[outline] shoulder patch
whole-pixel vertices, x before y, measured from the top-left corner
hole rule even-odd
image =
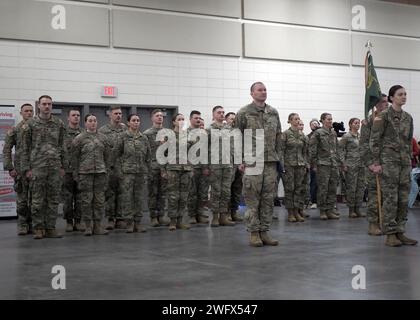
[[[378,116],[377,115],[374,119],[374,122],[381,121],[382,119],[382,117]]]

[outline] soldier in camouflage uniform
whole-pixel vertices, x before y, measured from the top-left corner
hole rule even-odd
[[[105,213],[108,219],[108,224],[106,228],[108,230],[112,230],[115,228],[122,229],[126,228],[123,217],[119,216],[120,212],[118,200],[119,182],[121,174],[120,169],[120,165],[116,159],[111,159],[111,164],[110,171],[108,174],[108,185],[105,193],[106,197],[106,206]],[[101,127],[98,132],[106,136],[112,147],[115,145],[118,138],[118,135],[126,130],[126,126],[122,122],[122,112],[120,107],[115,106],[111,107],[109,116],[110,118],[110,123]]]
[[[191,186],[188,199],[188,205],[189,223],[192,224],[200,223],[204,224],[208,224],[209,220],[205,214],[204,208],[207,203],[208,199],[209,182],[208,179],[209,173],[209,169],[202,164],[198,163],[193,165],[193,176],[191,182]],[[200,130],[201,118],[200,119],[201,112],[194,110],[190,114],[190,126],[187,131],[189,135],[193,130]]]
[[[71,153],[72,143],[75,137],[83,131],[79,126],[80,122],[80,114],[79,110],[69,110],[68,115],[68,125],[65,132],[64,142],[65,148],[65,173],[63,186],[64,202],[63,211],[65,220],[67,221],[66,232],[78,231],[85,232],[85,226],[81,221],[80,194],[76,182],[73,178],[73,169],[71,165]]]
[[[151,119],[154,126],[144,131],[143,134],[148,138],[151,151],[151,170],[148,179],[148,203],[152,227],[156,227],[170,224],[167,218],[167,199],[166,195],[167,193],[166,189],[167,183],[164,172],[164,166],[160,165],[159,164],[156,159],[156,152],[161,143],[160,141],[156,141],[156,136],[163,127],[163,112],[159,109],[154,109],[151,114]]]
[[[33,117],[33,106],[30,104],[22,104],[20,113],[22,117],[22,121],[15,127],[8,131],[7,136],[6,134],[3,150],[4,165],[4,170],[9,172],[10,177],[14,178],[14,187],[17,197],[17,201],[16,201],[18,221],[17,220],[18,230],[18,235],[25,235],[32,232],[32,223],[28,196],[29,198],[29,185],[28,181],[21,170],[21,158],[23,150],[23,133],[27,125],[27,121]],[[15,150],[14,160],[12,160],[12,152],[13,146]]]
[[[174,156],[173,163],[167,163],[163,174],[166,175],[167,181],[168,214],[170,219],[169,230],[173,231],[177,229],[189,229],[191,225],[183,223],[183,219],[187,214],[187,208],[188,198],[193,171],[192,170],[192,166],[188,163],[187,158],[182,156],[182,161],[180,161],[181,157],[179,150],[179,145],[182,144],[187,145],[187,151],[192,144],[192,142],[187,140],[189,135],[183,130],[184,122],[184,116],[181,114],[176,114],[172,120],[173,127],[174,141],[170,140],[168,142],[175,148],[174,153],[170,152],[168,154],[169,157]]]
[[[356,118],[352,118],[349,122],[350,131],[344,135],[339,142],[339,152],[345,178],[346,200],[349,210],[349,217],[351,218],[364,217],[365,215],[361,213],[360,208],[363,200],[365,185],[365,169],[361,159],[361,155],[359,143],[359,137],[360,119]]]
[[[373,123],[373,119],[388,107],[387,94],[382,94],[381,100],[377,104],[375,107],[376,109],[373,114],[369,116],[368,120],[363,120],[362,123],[360,138],[360,147],[361,159],[365,167],[368,192],[367,213],[368,222],[369,222],[368,234],[374,236],[383,235],[379,224],[379,219],[377,197],[377,186],[376,177],[378,173],[375,172],[376,167],[373,161],[372,153],[369,145],[370,141],[371,131]]]
[[[314,132],[309,142],[310,163],[317,176],[318,187],[317,198],[317,205],[320,211],[320,216],[321,220],[334,219],[339,219],[339,214],[335,211],[336,195],[339,175],[338,174],[338,167],[340,163],[339,153],[337,149],[338,145],[336,132],[332,128],[332,116],[328,113],[323,113],[321,116],[322,127]]]
[[[77,181],[79,190],[81,195],[81,203],[82,219],[85,224],[85,236],[98,235],[105,235],[109,233],[102,228],[101,221],[105,207],[105,189],[107,186],[107,173],[111,164],[110,160],[112,156],[111,153],[112,149],[106,136],[97,132],[97,123],[96,116],[88,113],[85,117],[85,130],[74,139],[72,145],[72,156],[73,178]]]
[[[120,159],[122,173],[120,183],[119,200],[121,211],[121,216],[123,216],[127,225],[127,233],[138,232],[146,232],[145,228],[141,226],[141,220],[143,216],[143,202],[142,202],[147,176],[150,170],[151,153],[148,138],[139,131],[140,121],[140,117],[134,113],[128,116],[128,130],[120,134],[115,151],[115,157]]]
[[[309,168],[308,153],[308,144],[309,140],[299,129],[300,118],[298,114],[294,113],[291,113],[288,118],[288,122],[292,126],[282,134],[281,153],[281,158],[284,162],[282,165],[284,171],[282,176],[284,184],[284,189],[285,195],[284,197],[286,209],[288,210],[288,222],[301,222],[305,221],[303,211],[307,189],[306,180],[307,172]]]
[[[61,238],[56,229],[56,224],[60,194],[64,172],[64,136],[65,128],[63,122],[51,114],[52,110],[52,97],[44,95],[39,98],[39,115],[28,121],[23,137],[24,151],[22,155],[22,170],[30,181],[31,203],[31,211],[34,230],[34,239],[42,239],[44,236],[48,238]]]
[[[263,144],[264,148],[263,154],[256,155],[257,163],[250,164],[248,152],[244,152],[244,162],[246,163],[241,165],[240,169],[245,170],[243,181],[243,194],[247,208],[245,215],[245,220],[247,223],[247,228],[250,233],[250,245],[258,247],[265,245],[278,245],[278,241],[271,238],[269,233],[270,225],[272,220],[277,172],[277,162],[281,160],[279,155],[281,146],[281,125],[277,110],[265,103],[267,96],[265,84],[257,82],[252,85],[250,91],[254,102],[240,109],[236,116],[235,125],[244,135],[246,129],[252,129],[252,150],[256,150],[257,143]],[[264,129],[264,141],[257,132],[256,129]],[[263,168],[261,168],[259,161],[263,161]]]
[[[406,102],[406,91],[401,85],[395,85],[389,89],[388,100],[393,104],[374,118],[371,135],[370,142],[374,164],[380,173],[381,183],[384,202],[383,209],[384,217],[383,232],[387,235],[386,240],[386,245],[394,247],[404,245],[416,245],[417,241],[404,236],[407,219],[408,203],[408,196],[410,189],[411,157],[412,151],[413,125],[413,120],[410,114],[401,109]]]
[[[231,187],[231,197],[229,209],[231,218],[232,221],[237,222],[242,222],[243,220],[240,214],[239,207],[241,199],[242,190],[242,186],[243,172],[239,169],[239,165],[234,163],[233,166],[232,182]],[[225,115],[226,124],[232,128],[235,127],[234,123],[236,115],[234,112],[230,112]]]
[[[224,109],[220,106],[214,107],[212,112],[214,121],[207,130],[208,134],[209,157],[210,181],[211,190],[210,193],[210,200],[213,217],[211,223],[211,227],[226,226],[233,226],[236,224],[228,219],[228,210],[230,203],[230,192],[232,180],[233,166],[231,159],[231,151],[229,148],[228,163],[223,163],[223,157],[222,147],[223,143],[222,136],[225,134],[229,134],[231,128],[226,126],[223,122],[224,118]],[[218,139],[219,147],[219,153],[212,156],[211,148],[212,148],[212,134],[220,135]]]

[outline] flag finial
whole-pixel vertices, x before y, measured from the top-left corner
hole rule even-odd
[[[366,48],[370,51],[370,50],[373,46],[372,42],[369,40],[368,40],[365,45]]]

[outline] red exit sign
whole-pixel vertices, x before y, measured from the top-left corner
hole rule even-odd
[[[117,97],[118,93],[117,87],[113,86],[102,86],[101,95],[103,97]]]

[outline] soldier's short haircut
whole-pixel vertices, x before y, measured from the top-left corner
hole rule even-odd
[[[222,108],[223,110],[223,107],[219,105],[218,105],[214,107],[213,106],[212,113],[213,113],[218,109]]]
[[[190,118],[191,120],[194,115],[198,115],[201,116],[201,112],[200,112],[196,110],[192,110],[190,114]]]
[[[231,115],[236,115],[235,112],[229,112],[225,115],[225,119],[226,119]]]
[[[51,100],[52,101],[53,100],[51,96],[47,95],[43,95],[39,97],[38,101],[40,104],[41,100],[41,99],[46,98]]]
[[[67,111],[67,115],[69,116],[71,112],[71,111],[75,111],[79,112],[80,115],[80,110],[76,108],[71,108]]]
[[[86,122],[89,117],[94,116],[96,119],[96,115],[92,113],[87,113],[89,114],[86,114],[84,118],[84,122]]]
[[[33,108],[32,104],[28,103],[24,103],[21,107],[20,109],[22,112],[22,110],[25,106],[29,106]]]
[[[332,116],[331,115],[330,113],[323,113],[322,115],[321,113],[320,121],[322,124],[324,119],[325,120],[328,115]]]
[[[258,81],[259,82],[255,82],[251,85],[250,90],[251,94],[252,93],[255,87],[255,86],[259,84],[264,85],[263,83]]]
[[[157,113],[160,112],[162,112],[162,110],[158,108],[154,109],[153,109],[150,114],[151,117]]]
[[[140,115],[136,114],[130,114],[128,117],[127,121],[129,122],[130,121],[132,117],[137,116],[139,119],[140,121]]]
[[[121,110],[121,106],[111,106],[110,108],[110,112],[114,111],[115,110]]]

